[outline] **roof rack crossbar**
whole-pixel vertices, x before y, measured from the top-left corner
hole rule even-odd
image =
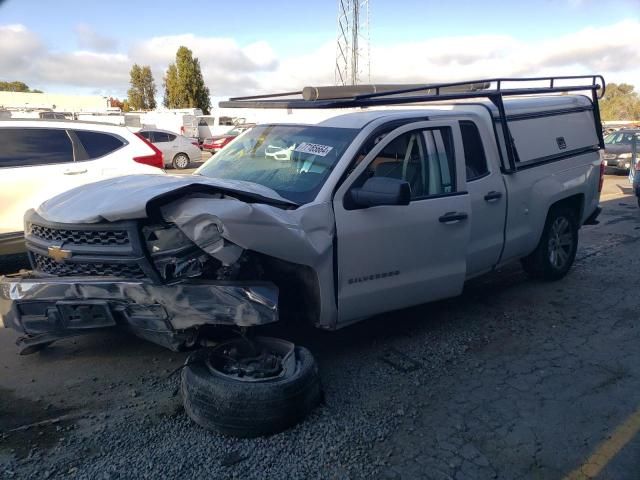
[[[449,93],[403,96],[395,96],[390,98],[386,95],[379,95],[363,98],[357,98],[321,100],[310,101],[298,99],[288,100],[277,99],[249,100],[232,100],[220,102],[220,107],[235,108],[267,108],[314,109],[346,108],[409,104],[462,99],[487,98],[493,95],[512,96],[536,95],[567,92],[580,91],[596,91],[601,87],[597,85],[580,85],[568,87],[512,89],[497,91],[484,91],[453,93]]]
[[[371,93],[359,94],[344,98],[329,98],[314,100],[306,100],[299,98],[282,98],[300,94],[300,92],[286,92],[277,94],[259,95],[248,97],[234,97],[227,101],[220,102],[220,107],[237,108],[284,108],[307,109],[342,108],[408,104],[460,99],[487,98],[494,94],[505,96],[536,95],[544,94],[563,93],[578,91],[591,91],[594,99],[602,98],[606,88],[604,78],[600,75],[582,75],[580,76],[532,77],[524,78],[497,78],[460,82],[426,84],[417,86],[413,85],[409,88],[388,90]],[[504,83],[520,83],[522,82],[548,82],[548,86],[543,86],[516,88],[504,88]],[[587,84],[558,86],[558,81],[589,80]],[[471,90],[466,91],[447,91],[447,90],[469,85]],[[495,86],[484,88],[478,88],[473,86],[482,84]],[[425,90],[429,92],[423,95],[415,94]],[[429,93],[432,89],[436,93]]]
[[[556,86],[556,80],[591,80],[591,85],[587,87],[581,87],[582,90],[590,90],[594,87],[600,87],[602,91],[599,96],[600,99],[604,93],[605,87],[605,83],[604,78],[600,75],[579,75],[577,76],[534,77],[518,78],[496,78],[456,82],[427,84],[420,86],[397,90],[362,94],[352,97],[356,99],[373,98],[377,97],[402,94],[434,89],[436,90],[436,96],[439,96],[442,89],[464,86],[487,85],[495,83],[495,87],[489,87],[478,89],[472,87],[472,91],[497,92],[507,92],[502,88],[502,84],[506,82],[515,83],[549,81],[549,88],[559,91],[564,91],[568,88],[575,90],[575,85],[560,86]],[[510,89],[511,91],[520,90],[527,90],[534,87],[526,87],[522,89]]]

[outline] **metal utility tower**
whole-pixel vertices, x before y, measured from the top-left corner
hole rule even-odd
[[[370,49],[369,26],[370,17],[369,8],[369,0],[338,0],[338,33],[335,72],[335,85],[356,85],[364,81],[370,84]]]

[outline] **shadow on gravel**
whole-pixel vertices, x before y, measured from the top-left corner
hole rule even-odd
[[[25,398],[16,397],[11,390],[0,388],[0,426],[0,451],[13,451],[17,457],[27,457],[33,448],[47,448],[53,445],[61,436],[64,428],[71,423],[71,419],[67,419],[65,414],[69,413],[69,409],[58,408]]]

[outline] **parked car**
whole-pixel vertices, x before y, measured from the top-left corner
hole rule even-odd
[[[444,84],[428,95],[404,95],[404,90],[361,97],[300,100],[274,98],[224,102],[227,107],[277,104],[285,108],[347,108],[356,110],[312,124],[260,124],[243,134],[190,176],[136,176],[84,186],[62,194],[25,214],[26,238],[34,271],[0,279],[0,312],[6,325],[25,334],[17,343],[24,353],[34,352],[55,340],[101,328],[126,326],[136,335],[176,350],[200,344],[212,330],[248,330],[286,318],[332,331],[384,312],[459,295],[467,280],[519,260],[530,277],[556,281],[568,274],[576,255],[580,227],[597,221],[604,169],[598,153],[603,145],[596,104],[591,98],[570,93],[591,84],[596,95],[599,77],[577,80],[577,86],[553,87],[559,77],[549,77],[550,88],[515,88],[486,90],[448,93]],[[318,403],[321,390],[312,354],[283,340],[246,337],[192,354],[181,371],[185,411],[199,424],[231,435],[250,436],[272,433],[292,425]],[[413,102],[423,103],[415,108],[376,108]]]
[[[187,169],[192,162],[199,162],[202,157],[197,140],[191,139],[181,135],[178,135],[168,130],[150,129],[145,128],[140,130],[138,133],[153,144],[163,153],[164,163],[165,167],[171,167],[177,169]]]
[[[36,120],[2,119],[0,123],[0,255],[24,252],[23,216],[26,210],[36,207],[45,200],[74,187],[106,178],[132,174],[163,174],[162,153],[152,145],[123,127],[95,123],[58,120]]]
[[[609,169],[623,173],[627,173],[631,167],[632,159],[632,147],[634,140],[640,147],[640,129],[621,129],[605,136],[604,140],[605,144],[605,148],[602,154],[602,158],[606,165]]]
[[[225,134],[211,137],[205,139],[202,145],[202,149],[215,154],[228,144],[234,139],[242,133],[254,127],[256,124],[242,124],[236,126]]]

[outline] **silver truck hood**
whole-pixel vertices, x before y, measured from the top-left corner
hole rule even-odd
[[[225,264],[234,264],[243,250],[248,249],[292,262],[311,266],[319,270],[332,268],[332,245],[335,225],[331,205],[327,203],[307,204],[294,209],[286,209],[259,201],[250,203],[236,199],[232,193],[249,194],[284,204],[291,203],[268,188],[247,182],[213,179],[200,176],[131,175],[102,181],[76,188],[45,201],[36,212],[47,221],[65,224],[78,224],[146,218],[148,202],[171,192],[181,193],[159,205],[159,213],[165,221],[175,224],[199,247]]]
[[[106,221],[146,218],[147,214],[146,207],[151,200],[163,195],[180,189],[200,186],[227,193],[247,194],[255,197],[286,204],[294,204],[278,195],[275,191],[257,184],[242,181],[217,179],[196,175],[130,175],[103,180],[78,187],[51,198],[38,207],[37,214],[52,222],[67,223],[95,223]]]

